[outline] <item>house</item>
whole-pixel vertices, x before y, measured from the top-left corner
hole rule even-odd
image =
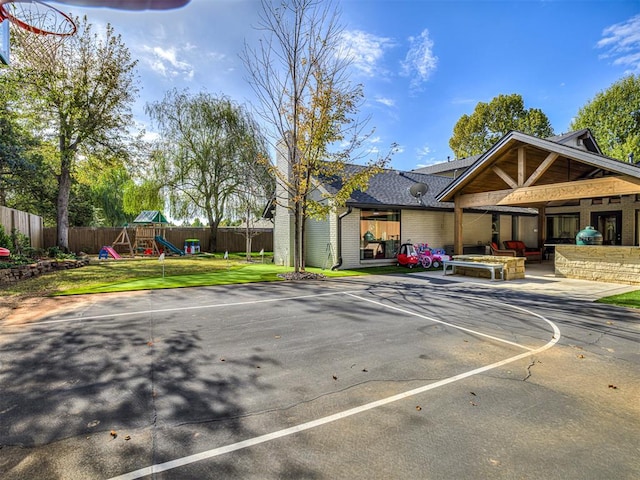
[[[640,166],[604,157],[590,131],[586,129],[546,139],[542,139],[514,131],[508,133],[484,154],[409,171],[386,170],[372,177],[367,190],[354,192],[345,205],[323,220],[307,220],[305,265],[326,268],[358,268],[395,263],[395,254],[402,242],[427,243],[433,247],[446,249],[450,253],[485,253],[487,244],[493,241],[499,244],[506,240],[518,239],[533,247],[551,243],[573,242],[577,232],[589,224],[602,232],[606,243],[621,245],[638,245],[640,241]],[[276,205],[274,225],[274,262],[284,265],[293,265],[293,223],[288,209]],[[339,185],[335,179],[317,179],[317,198],[324,194],[331,195]],[[277,168],[287,169],[286,155],[277,153]]]

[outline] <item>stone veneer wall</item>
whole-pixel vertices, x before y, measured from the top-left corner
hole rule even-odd
[[[505,281],[525,278],[525,257],[498,256],[484,255],[458,255],[453,257],[456,260],[470,261],[482,263],[492,263],[503,264],[503,272]],[[471,276],[481,278],[491,278],[491,273],[489,270],[456,266],[456,273],[467,276]],[[499,278],[497,272],[495,277]]]
[[[50,260],[40,261],[34,264],[22,265],[10,268],[0,270],[0,285],[4,285],[20,281],[29,278],[36,277],[49,272],[68,269],[81,267],[89,264],[89,258],[87,257],[82,259],[76,260],[69,259],[65,260]]]
[[[634,246],[606,246],[590,245],[586,246],[570,245],[555,245],[555,275],[562,277],[635,285],[640,285],[640,247]]]

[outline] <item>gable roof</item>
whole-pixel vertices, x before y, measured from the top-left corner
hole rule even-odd
[[[413,172],[429,174],[435,174],[447,172],[455,172],[460,170],[460,174],[465,169],[472,165],[482,155],[472,155],[472,156],[431,165],[412,170]],[[454,177],[459,176],[454,174]]]
[[[453,202],[442,202],[437,200],[438,193],[447,187],[454,179],[447,177],[418,173],[414,171],[407,172],[390,169],[386,169],[370,178],[367,191],[355,190],[345,204],[359,208],[377,208],[440,209],[452,210],[454,206]],[[339,177],[328,179],[323,179],[322,186],[329,194],[336,194],[342,183]],[[536,214],[536,211],[528,208],[508,207],[492,207],[491,210],[527,214]],[[419,199],[410,194],[410,188],[417,183],[421,183],[427,186],[427,192]],[[347,165],[347,175],[365,167],[355,165]],[[486,207],[480,210],[485,211]]]
[[[592,139],[591,133],[585,130],[558,137],[559,142],[549,139],[542,139],[516,131],[510,131],[484,154],[479,157],[463,174],[444,188],[435,198],[439,201],[451,201],[455,195],[460,193],[473,194],[513,189],[506,181],[504,177],[518,178],[518,156],[523,148],[526,154],[526,178],[536,177],[529,186],[551,185],[610,176],[621,176],[640,181],[640,166],[611,158],[593,152],[595,142],[586,149],[577,145],[572,147],[571,140],[581,137],[586,140]],[[616,192],[603,191],[601,196],[606,196]]]
[[[142,211],[136,218],[132,223],[168,223],[168,222],[161,212],[157,211]]]

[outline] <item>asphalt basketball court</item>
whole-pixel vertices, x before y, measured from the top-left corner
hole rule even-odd
[[[57,313],[26,325],[0,326],[0,377],[4,393],[0,402],[0,472],[3,478],[507,478],[632,478],[639,472],[638,437],[638,314],[569,297],[560,299],[525,288],[507,289],[504,282],[459,281],[432,274],[318,282],[266,284],[158,291],[135,295],[97,296],[80,309]],[[588,323],[577,321],[589,311]]]

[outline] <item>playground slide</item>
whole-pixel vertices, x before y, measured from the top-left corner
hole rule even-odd
[[[164,247],[164,248],[169,250],[174,253],[181,255],[185,255],[184,251],[175,246],[160,236],[155,236],[155,241]]]
[[[104,246],[103,249],[105,249],[108,253],[110,255],[115,259],[117,260],[122,258],[112,247],[108,246]]]

